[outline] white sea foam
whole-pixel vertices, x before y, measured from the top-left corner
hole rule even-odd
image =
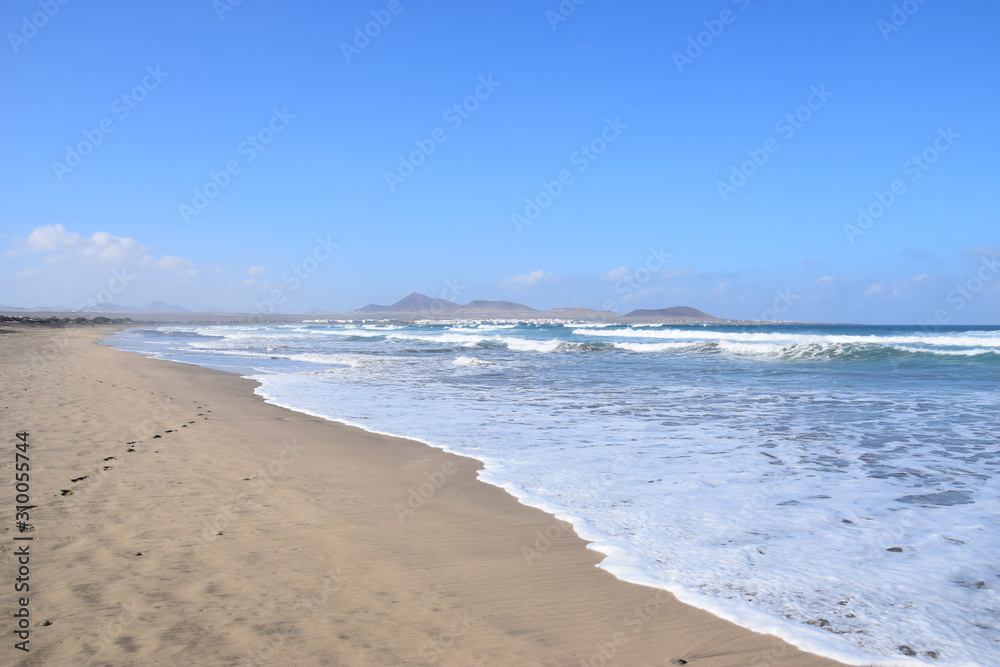
[[[429,343],[458,345],[466,347],[475,347],[480,343],[489,339],[489,337],[478,335],[473,335],[442,333],[433,335],[423,335],[412,333],[394,333],[386,337],[392,341],[409,341]]]
[[[474,367],[491,365],[489,364],[490,363],[477,358],[465,356],[460,356],[451,361],[452,365],[463,367]]]
[[[361,359],[358,355],[340,354],[318,353],[306,353],[302,354],[295,354],[288,357],[293,360],[321,364],[328,364],[338,366],[342,366],[357,367],[361,365]]]
[[[676,342],[654,343],[642,343],[616,342],[612,344],[614,348],[636,352],[669,352],[685,350],[692,350],[701,344],[694,342]]]
[[[990,336],[952,335],[823,335],[782,332],[736,332],[715,330],[643,329],[628,328],[596,330],[578,329],[573,331],[575,335],[629,338],[651,338],[693,340],[722,340],[745,343],[818,344],[868,344],[885,345],[900,344],[938,346],[978,346],[992,348],[1000,348],[1000,335],[995,334]]]
[[[547,353],[559,350],[565,343],[557,339],[537,340],[507,336],[497,340],[506,344],[507,348],[511,350],[525,352],[536,352]]]

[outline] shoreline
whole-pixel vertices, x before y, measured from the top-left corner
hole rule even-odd
[[[32,444],[49,459],[34,471],[37,517],[38,578],[48,583],[35,594],[31,658],[14,664],[158,664],[180,658],[193,664],[415,664],[647,664],[822,666],[840,664],[799,650],[772,636],[754,633],[682,602],[666,591],[624,582],[596,566],[603,558],[567,524],[478,479],[481,463],[413,440],[384,435],[271,404],[255,393],[256,382],[232,373],[150,358],[96,343],[116,329],[28,330],[0,337],[0,360],[10,384],[3,392],[5,429],[31,431]]]

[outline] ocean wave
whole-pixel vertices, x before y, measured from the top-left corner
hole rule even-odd
[[[634,352],[661,352],[684,351],[692,351],[700,349],[705,349],[705,344],[696,342],[674,342],[652,343],[615,342],[611,344],[614,349],[624,350]]]
[[[423,335],[411,333],[396,333],[387,335],[387,340],[399,342],[409,341],[413,341],[437,344],[453,344],[465,347],[474,347],[484,341],[488,340],[488,337],[483,336],[459,334],[445,333],[434,335]]]
[[[312,363],[325,364],[330,364],[338,366],[343,366],[355,368],[359,366],[360,362],[358,357],[354,355],[342,354],[316,353],[291,354],[287,358],[292,360]]]
[[[502,340],[510,350],[516,351],[537,352],[548,353],[558,351],[566,342],[557,339],[541,340],[537,340],[509,337],[504,337]]]
[[[965,332],[961,335],[869,335],[865,336],[837,334],[822,335],[779,332],[734,332],[711,330],[698,331],[675,329],[637,329],[631,327],[624,329],[575,329],[573,335],[630,338],[652,338],[682,340],[703,340],[741,342],[782,343],[786,345],[823,343],[860,344],[864,343],[938,346],[1000,348],[1000,336],[995,332],[984,332],[990,335],[976,336]]]
[[[311,330],[324,335],[329,335],[362,338],[383,338],[386,334],[381,330],[366,328],[348,328],[340,329],[325,328]]]
[[[451,362],[453,365],[461,367],[467,367],[488,366],[493,364],[480,359],[463,355],[458,357]]]

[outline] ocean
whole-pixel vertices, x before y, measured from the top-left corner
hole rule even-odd
[[[684,601],[749,628],[777,635],[806,650],[856,665],[1000,665],[1000,327],[934,327],[836,325],[700,326],[462,322],[418,325],[317,323],[282,325],[168,326],[126,329],[109,342],[116,347],[160,358],[230,370],[262,382],[258,392],[271,403],[379,432],[404,436],[485,462],[481,479],[568,522],[605,557],[600,566],[623,580],[669,590]],[[542,546],[518,544],[528,568],[545,554]]]

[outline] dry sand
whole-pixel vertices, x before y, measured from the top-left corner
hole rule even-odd
[[[436,664],[447,665],[673,665],[681,658],[694,667],[832,666],[838,663],[806,654],[771,636],[751,632],[684,604],[664,592],[622,582],[594,566],[602,559],[561,522],[474,478],[480,464],[408,440],[378,435],[269,405],[252,394],[255,383],[231,374],[142,357],[94,343],[114,329],[8,327],[18,332],[0,335],[3,517],[0,665],[232,665],[243,664],[356,665]],[[31,476],[30,547],[30,654],[15,649],[14,536],[12,484],[15,432],[29,431]]]

